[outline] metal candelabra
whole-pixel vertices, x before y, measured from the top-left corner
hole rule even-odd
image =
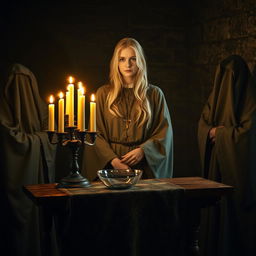
[[[91,146],[93,146],[95,143],[97,132],[87,131],[88,130],[82,131],[78,130],[76,126],[66,127],[67,132],[61,133],[53,131],[47,131],[49,139],[52,144],[58,144],[62,146],[67,146],[71,149],[72,155],[72,159],[70,167],[71,169],[69,175],[61,179],[57,186],[57,187],[68,188],[82,187],[86,187],[90,186],[90,182],[86,178],[82,176],[79,169],[78,158],[78,153],[81,146],[85,144]]]

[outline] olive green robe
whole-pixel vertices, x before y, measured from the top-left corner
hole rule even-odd
[[[22,187],[28,184],[35,184],[54,181],[54,168],[55,148],[49,143],[44,124],[47,124],[47,107],[39,95],[36,79],[31,71],[25,67],[19,64],[13,64],[6,76],[6,80],[1,78],[1,85],[2,89],[0,99],[0,149],[1,211],[1,227],[0,231],[2,244],[8,255],[33,256],[41,255],[40,233],[39,226],[39,209],[25,194]]]
[[[115,156],[119,158],[128,152],[138,147],[142,148],[145,154],[145,158],[137,165],[132,167],[144,170],[144,178],[157,178],[172,177],[173,171],[173,137],[171,119],[164,95],[160,88],[156,86],[150,85],[147,91],[147,97],[153,114],[148,127],[144,123],[140,128],[138,124],[135,120],[135,111],[134,104],[135,100],[133,88],[126,88],[122,89],[123,96],[118,106],[125,118],[113,116],[108,109],[106,100],[110,87],[106,85],[99,88],[96,93],[97,111],[97,130],[99,133],[96,140],[96,145],[91,147],[85,147],[83,160],[82,173],[90,180],[97,178],[97,170],[109,167],[110,162]],[[132,120],[127,124],[126,120]]]
[[[203,173],[203,177],[234,186],[235,190],[233,194],[222,200],[220,204],[207,212],[207,209],[203,215],[204,223],[202,228],[202,235],[203,239],[202,246],[204,251],[202,255],[250,255],[245,253],[252,249],[256,253],[253,241],[256,228],[255,224],[256,182],[256,97],[255,91],[256,87],[254,77],[252,77],[247,65],[241,57],[236,55],[233,55],[224,60],[218,65],[215,77],[214,86],[207,102],[202,112],[198,128],[198,139]],[[216,130],[216,137],[215,144],[211,142],[208,135],[211,128],[217,126],[225,126]]]

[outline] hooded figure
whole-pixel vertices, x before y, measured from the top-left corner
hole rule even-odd
[[[254,77],[252,76],[246,63],[240,56],[232,55],[224,60],[218,65],[215,77],[214,85],[211,93],[201,115],[198,128],[198,139],[203,175],[205,178],[217,181],[234,187],[234,193],[221,200],[220,204],[204,212],[202,218],[202,246],[203,251],[202,255],[216,255],[220,256],[225,255],[253,255],[253,250],[255,254],[255,232],[256,228],[255,224],[256,214],[255,208],[256,196],[256,96],[256,85]]]
[[[29,184],[34,184],[45,183],[54,181],[54,169],[55,147],[50,144],[47,136],[45,124],[47,124],[47,107],[41,98],[38,91],[37,82],[32,72],[21,64],[16,64],[11,67],[9,71],[1,77],[0,112],[0,171],[1,175],[0,179],[1,185],[1,213],[3,216],[1,219],[1,242],[8,254],[13,256],[17,255],[22,256],[34,256],[41,255],[39,221],[39,209],[27,196],[23,191],[23,186]]]

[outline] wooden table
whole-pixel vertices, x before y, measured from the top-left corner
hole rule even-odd
[[[202,208],[211,206],[215,204],[224,196],[233,191],[233,187],[199,177],[184,177],[180,178],[153,179],[156,181],[174,184],[179,186],[185,190],[184,205],[185,203],[187,211],[186,213],[187,217],[185,221],[186,230],[185,232],[187,237],[186,246],[187,248],[185,254],[186,256],[193,255],[199,255],[198,237],[200,222],[200,212]],[[62,206],[70,196],[70,194],[62,190],[56,188],[56,184],[42,184],[38,185],[30,185],[24,186],[25,193],[38,205],[48,210],[49,214],[53,214],[56,209],[60,209]],[[49,247],[47,239],[44,253],[49,256]],[[92,185],[93,186],[100,182],[93,182]]]

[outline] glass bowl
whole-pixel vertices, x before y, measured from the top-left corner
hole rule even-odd
[[[111,189],[124,189],[129,188],[136,184],[140,179],[142,175],[143,170],[133,169],[102,169],[104,170],[100,170],[97,172],[98,176],[105,186]]]

